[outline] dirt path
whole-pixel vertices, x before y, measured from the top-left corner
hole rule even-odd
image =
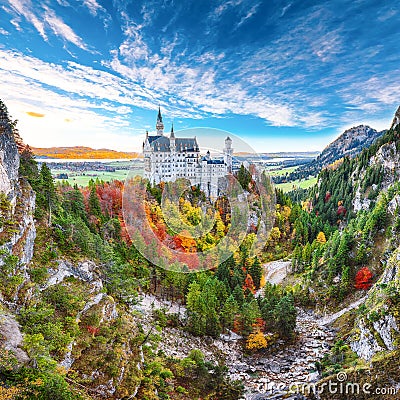
[[[320,325],[322,325],[326,326],[331,324],[344,314],[353,309],[356,308],[365,302],[368,296],[364,296],[364,297],[352,303],[348,306],[341,310],[333,314],[323,317],[319,322]]]

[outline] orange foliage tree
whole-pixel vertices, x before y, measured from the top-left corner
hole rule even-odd
[[[253,280],[250,274],[247,274],[246,278],[245,279],[243,287],[243,291],[246,291],[246,289],[249,289],[251,293],[255,294],[256,290],[256,288],[254,284]]]
[[[264,335],[261,331],[257,329],[248,336],[246,343],[246,348],[249,350],[254,350],[254,351],[262,349],[267,347],[267,341]]]

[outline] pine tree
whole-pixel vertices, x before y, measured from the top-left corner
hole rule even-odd
[[[240,307],[243,305],[245,299],[243,291],[241,287],[242,286],[237,285],[236,286],[234,289],[232,294],[235,299],[237,303]]]
[[[239,307],[232,293],[227,299],[221,311],[221,321],[224,328],[232,329],[235,318],[235,317],[239,311]]]
[[[238,172],[238,180],[240,184],[244,190],[248,190],[249,189],[249,185],[251,181],[251,175],[249,171],[245,168],[243,164],[242,164]]]
[[[261,318],[261,312],[258,303],[256,299],[254,299],[249,302],[244,304],[242,310],[242,317],[241,315],[242,323],[242,333],[246,336],[250,334],[252,332],[253,328],[253,324],[256,322],[257,318]]]
[[[37,206],[48,213],[48,220],[49,226],[51,223],[52,212],[56,209],[57,201],[57,196],[55,187],[53,179],[51,172],[46,163],[43,163],[40,171],[39,178],[38,191],[36,192],[37,198]]]
[[[89,212],[90,214],[99,218],[103,217],[102,216],[102,213],[99,198],[98,198],[95,185],[92,185],[90,189],[89,200],[88,199]]]
[[[289,295],[286,295],[278,302],[276,306],[274,311],[275,323],[277,329],[279,333],[282,337],[292,337],[296,324],[297,312],[294,303],[293,297]]]
[[[255,257],[253,262],[249,269],[249,272],[253,280],[256,289],[260,289],[260,284],[263,273],[263,269],[259,260],[258,257]]]

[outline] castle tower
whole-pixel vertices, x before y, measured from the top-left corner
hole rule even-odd
[[[172,125],[170,137],[170,152],[173,153],[174,153],[176,149],[175,140],[175,136],[174,132],[173,123]]]
[[[224,155],[224,159],[225,163],[227,166],[227,171],[228,173],[232,173],[232,156],[233,154],[232,141],[229,136],[225,139],[225,146],[223,151]]]
[[[159,108],[158,114],[157,121],[156,125],[157,135],[163,136],[164,130],[164,124],[163,124],[161,112],[160,107]]]

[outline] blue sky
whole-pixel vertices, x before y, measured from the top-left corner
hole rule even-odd
[[[308,0],[215,0],[113,1],[91,0],[0,0],[0,97],[6,102],[13,117],[18,119],[21,133],[26,142],[34,146],[83,145],[128,150],[139,150],[146,129],[154,130],[157,107],[161,106],[167,130],[173,120],[176,130],[197,127],[209,127],[227,130],[241,137],[258,151],[319,151],[346,128],[363,123],[379,129],[388,127],[395,110],[400,103],[400,9],[397,1],[345,0],[316,1]]]

